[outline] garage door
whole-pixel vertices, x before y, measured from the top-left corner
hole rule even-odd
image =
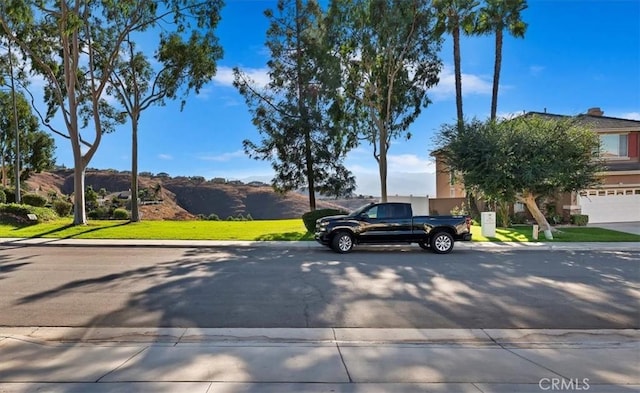
[[[582,209],[582,214],[589,215],[589,223],[626,222],[640,221],[640,188],[624,189],[607,189],[589,190],[581,192],[579,199],[579,203]]]

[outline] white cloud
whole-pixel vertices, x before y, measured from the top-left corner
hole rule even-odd
[[[240,68],[248,77],[260,86],[266,86],[270,81],[267,68]],[[214,82],[220,85],[227,86],[232,86],[234,81],[233,68],[231,67],[222,66],[218,68],[215,78],[214,76]]]
[[[238,151],[224,153],[215,155],[199,155],[197,158],[201,160],[209,161],[222,162],[227,162],[237,158],[241,158],[246,157],[245,153],[241,150],[236,150]]]
[[[210,97],[210,95],[213,89],[209,87],[204,87],[206,88],[201,88],[196,96],[196,98],[206,100]]]
[[[619,116],[622,118],[632,120],[640,120],[640,112],[627,112],[629,113],[624,113]]]
[[[545,69],[545,67],[544,66],[536,65],[532,65],[529,67],[529,71],[531,75],[536,76],[540,75]]]
[[[158,158],[162,160],[171,160],[174,158],[171,155],[167,154],[158,154]]]
[[[388,155],[387,158],[389,172],[422,173],[427,172],[435,173],[435,164],[431,159],[420,157],[414,154],[402,154],[400,155]]]
[[[387,185],[388,195],[414,196],[435,195],[435,164],[428,156],[422,157],[415,154],[391,154],[387,156],[388,164]],[[356,194],[380,196],[380,185],[378,165],[371,155],[372,151],[360,146],[356,155],[351,155],[351,151],[345,163],[347,168],[355,175],[357,185]]]
[[[505,120],[512,119],[516,117],[521,116],[526,112],[524,111],[520,111],[516,112],[501,112],[497,113],[496,117],[499,119],[503,119]]]
[[[387,195],[410,196],[408,195],[418,196],[435,195],[435,174],[424,172],[417,173],[395,172],[389,172],[387,182]],[[356,194],[376,196],[380,196],[380,181],[377,173],[365,172],[361,172],[354,168],[350,168],[353,172],[356,178],[357,185]]]
[[[454,69],[449,66],[445,66],[440,74],[440,79],[439,84],[430,90],[431,97],[435,100],[443,100],[451,98],[455,98],[455,78]],[[492,85],[490,81],[484,80],[482,76],[462,73],[462,90],[463,96],[466,96],[474,94],[480,95],[491,94],[492,89]]]

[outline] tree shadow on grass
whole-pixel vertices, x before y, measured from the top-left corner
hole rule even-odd
[[[294,232],[288,232],[284,233],[271,233],[260,235],[253,240],[260,241],[304,241],[313,240],[314,235],[310,233]]]
[[[83,228],[75,233],[56,237],[59,239],[72,239],[89,233],[98,232],[102,230],[123,226],[130,224],[130,221],[126,221],[124,222],[117,222],[112,225],[95,227],[85,226],[81,226],[73,224],[66,224],[56,228],[30,236],[30,238],[40,238],[47,237],[51,235],[55,235],[57,233],[61,233],[72,228]]]

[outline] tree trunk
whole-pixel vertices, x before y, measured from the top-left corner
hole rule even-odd
[[[502,53],[503,35],[502,29],[497,29],[495,36],[495,59],[494,68],[493,85],[491,107],[491,120],[495,120],[497,115],[497,102],[498,98],[499,82],[501,66]]]
[[[496,212],[498,213],[499,217],[499,225],[504,228],[508,228],[510,225],[509,211],[510,209],[510,203],[505,201],[500,201],[496,203]]]
[[[310,210],[312,211],[316,210],[315,189],[315,182],[313,168],[313,159],[311,143],[310,130],[307,128],[305,131],[305,155],[306,167],[307,179],[309,195],[309,200]],[[307,121],[306,127],[310,127]]]
[[[455,85],[456,97],[457,120],[459,129],[463,125],[464,121],[463,113],[462,96],[461,69],[460,41],[460,31],[459,26],[455,26],[453,30],[454,60]]]
[[[85,169],[82,158],[82,155],[74,151],[74,222],[73,220],[74,225],[86,225],[87,223],[85,205],[85,195],[84,191],[85,181]],[[78,145],[78,150],[80,149]]]
[[[131,189],[131,213],[130,222],[139,222],[140,220],[138,201],[138,121],[137,116],[133,116],[132,123],[132,166]]]
[[[533,194],[527,192],[518,198],[522,203],[524,203],[531,214],[536,221],[540,228],[540,229],[544,231],[545,237],[548,240],[553,240],[553,237],[550,225],[538,207]]]
[[[2,186],[5,187],[7,186],[7,181],[6,176],[7,178],[7,172],[4,159],[4,152],[1,153],[0,158],[1,161],[0,166],[1,168],[0,175],[2,178]]]
[[[296,71],[298,102],[298,111],[302,121],[299,126],[303,128],[304,132],[305,154],[305,171],[308,188],[309,206],[311,211],[316,210],[314,168],[314,163],[311,136],[311,126],[309,119],[308,103],[310,98],[309,93],[309,80],[303,79],[303,63],[302,54],[304,50],[301,43],[302,37],[302,29],[300,15],[303,6],[301,0],[296,0],[295,5],[296,41]]]
[[[387,132],[384,128],[380,130],[379,146],[380,152],[378,164],[379,164],[379,171],[381,186],[381,202],[388,202],[387,187],[387,147],[386,143],[387,137]]]

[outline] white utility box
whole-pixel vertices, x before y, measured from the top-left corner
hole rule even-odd
[[[487,237],[495,237],[496,233],[496,212],[481,212],[481,230],[482,236]]]

